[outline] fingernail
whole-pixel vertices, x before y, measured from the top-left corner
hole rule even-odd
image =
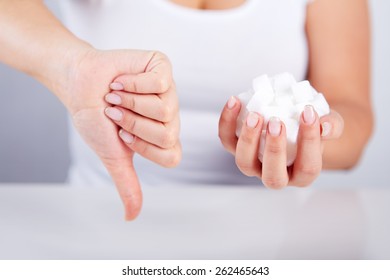
[[[122,119],[123,115],[121,111],[117,109],[112,107],[109,107],[105,109],[105,112],[108,117],[116,121],[120,121]]]
[[[229,98],[227,105],[228,109],[232,109],[235,105],[236,104],[236,100],[233,96]]]
[[[329,135],[332,128],[332,126],[329,122],[325,122],[321,124],[322,130],[321,136],[324,137],[328,136]]]
[[[304,122],[309,125],[313,124],[315,121],[315,114],[313,106],[309,105],[306,105],[304,109],[303,116]]]
[[[246,118],[246,123],[248,127],[252,128],[256,127],[256,124],[257,126],[259,120],[259,116],[255,113],[251,112],[248,115],[247,120]]]
[[[131,144],[134,142],[134,136],[131,134],[127,132],[122,129],[119,131],[119,135],[122,140],[126,143]]]
[[[279,118],[275,117],[271,117],[268,124],[268,129],[270,134],[275,137],[279,136],[281,132],[281,122]]]
[[[105,99],[108,103],[116,105],[120,105],[122,101],[120,96],[116,94],[110,93],[105,96]]]
[[[110,84],[110,89],[115,90],[123,90],[124,88],[123,84],[118,82],[115,82]]]

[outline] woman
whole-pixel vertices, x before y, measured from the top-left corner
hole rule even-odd
[[[148,1],[102,0],[91,1],[71,0],[62,2],[67,30],[52,16],[40,1],[12,1],[0,0],[0,60],[35,77],[56,94],[70,112],[74,124],[84,141],[71,129],[73,163],[69,179],[77,185],[96,185],[109,183],[108,171],[118,189],[126,208],[127,218],[134,218],[139,211],[142,198],[139,184],[133,166],[133,152],[143,156],[134,164],[141,179],[152,182],[259,184],[260,178],[267,187],[280,188],[288,185],[307,186],[318,176],[322,168],[333,169],[350,168],[356,164],[371,133],[372,117],[369,95],[369,33],[367,3],[363,0],[319,0],[309,3],[305,0],[258,1],[254,0],[152,0]],[[309,79],[312,85],[326,96],[332,110],[331,114],[320,119],[309,106],[301,118],[297,159],[292,167],[285,168],[285,127],[279,122],[269,124],[263,165],[256,159],[262,118],[256,114],[249,114],[239,139],[234,135],[236,118],[240,109],[240,103],[232,96],[246,90],[255,76],[266,73],[271,75],[286,71],[292,73],[297,80]],[[176,166],[181,158],[177,91],[180,102],[181,131],[180,136],[183,148],[183,161],[176,169],[163,170],[142,158],[148,159],[166,167]],[[137,51],[133,49],[145,50],[154,49],[163,52]],[[97,49],[124,49],[113,51],[101,51]],[[221,114],[219,109],[228,100]],[[172,79],[170,58],[174,71]],[[235,156],[230,156],[222,147]]]

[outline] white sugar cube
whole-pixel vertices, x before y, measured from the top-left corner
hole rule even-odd
[[[291,166],[294,162],[296,158],[297,152],[297,146],[296,142],[287,141],[287,155],[286,166]]]
[[[329,114],[330,110],[329,106],[323,95],[324,94],[317,94],[311,102],[311,106],[312,104],[313,106],[318,114],[318,115],[322,116],[323,115]]]
[[[259,76],[254,79],[253,80],[252,84],[254,92],[268,92],[273,93],[273,88],[270,80],[268,76],[266,75],[263,75]]]
[[[246,106],[248,104],[254,93],[254,92],[250,90],[245,92],[244,92],[238,95],[237,98],[240,100],[241,104],[241,105]]]
[[[278,94],[281,92],[289,91],[290,90],[292,85],[296,83],[296,81],[294,77],[289,73],[280,73],[282,74],[278,74],[273,77],[272,78],[272,82],[273,88],[275,93]]]
[[[241,104],[241,107],[239,115],[237,119],[236,135],[240,135],[243,121],[245,120],[248,114],[248,111],[246,107],[248,103],[252,97],[253,96],[253,92],[252,91],[248,91],[243,93],[242,93],[237,96]]]
[[[294,116],[299,120],[300,116],[304,110],[304,108],[307,104],[313,106],[319,117],[321,117],[330,113],[330,109],[328,104],[323,95],[324,94],[317,94],[314,98],[309,101],[299,103],[295,104],[295,111]]]
[[[299,124],[295,119],[291,118],[290,118],[283,121],[286,128],[286,133],[287,141],[295,143],[298,135],[299,129]]]
[[[266,106],[273,102],[274,98],[274,94],[271,92],[266,92],[256,91],[248,103],[246,107],[247,107],[248,111],[254,112],[259,111],[262,106]]]
[[[309,101],[314,98],[315,92],[311,89],[313,89],[309,82],[310,81],[302,81],[293,85],[292,88],[293,95],[296,103],[300,103]]]
[[[267,125],[271,117],[278,117],[280,120],[284,121],[290,118],[290,113],[288,110],[284,110],[280,108],[282,107],[275,105],[270,105],[268,106],[263,106],[262,105],[261,110],[257,111],[259,113],[263,116],[264,120],[264,124]]]
[[[288,166],[292,165],[296,157],[297,151],[297,147],[296,143],[298,135],[299,129],[299,123],[294,119],[291,119],[291,118],[284,122],[286,128],[287,144],[287,157],[286,161],[287,165]]]
[[[237,120],[237,124],[236,135],[239,137],[243,123],[249,112],[256,112],[263,116],[264,119],[258,157],[262,162],[264,151],[267,125],[271,117],[278,117],[284,124],[286,128],[287,144],[287,166],[292,165],[296,157],[297,151],[297,140],[301,115],[306,105],[312,105],[320,117],[330,113],[329,106],[323,95],[318,93],[310,84],[308,81],[296,82],[293,76],[287,73],[283,73],[270,78],[266,75],[260,76],[253,80],[253,90],[249,91],[238,96],[241,103],[241,110]]]
[[[288,114],[291,118],[293,116],[294,112],[295,111],[290,108],[294,108],[294,105],[292,97],[290,94],[282,94],[284,95],[279,95],[276,97],[275,98],[275,105],[279,107],[280,107],[284,108],[282,109],[289,112]]]

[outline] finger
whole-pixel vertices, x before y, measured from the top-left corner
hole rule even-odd
[[[235,153],[237,142],[238,140],[236,134],[236,124],[238,115],[240,111],[241,105],[236,97],[230,97],[223,110],[220,117],[219,122],[219,137],[222,143],[226,150],[234,155]]]
[[[172,76],[172,71],[170,62],[164,54],[158,52],[154,52],[153,56],[149,60],[144,71],[140,73],[130,74],[125,74],[120,76],[116,78],[110,86],[111,90],[123,90],[127,92],[138,93],[151,93],[158,94],[165,93],[170,87],[173,81]]]
[[[302,114],[298,137],[297,156],[292,169],[291,184],[295,186],[308,186],[317,178],[322,168],[322,153],[320,131],[320,126],[318,116],[312,106],[306,106]]]
[[[102,158],[103,163],[107,169],[113,180],[116,186],[117,190],[124,205],[125,211],[125,219],[129,221],[135,219],[138,215],[140,211],[142,204],[142,193],[140,184],[132,162],[132,156],[122,158],[121,160],[116,159]]]
[[[260,140],[262,130],[263,122],[263,118],[256,113],[250,112],[247,118],[245,123],[243,124],[241,133],[237,143],[236,154],[236,163],[241,172],[246,175],[251,177],[256,176],[261,178],[261,164],[258,157]]]
[[[178,165],[181,159],[181,147],[180,142],[177,142],[176,145],[169,149],[162,149],[139,138],[121,129],[119,132],[119,135],[124,142],[130,149],[144,157],[164,167],[174,167]]]
[[[289,179],[287,169],[286,133],[284,124],[276,117],[272,117],[268,124],[263,158],[262,169],[262,179],[265,186],[274,189],[280,189],[284,187],[288,184]]]
[[[108,94],[105,97],[106,102],[115,105],[128,109],[136,113],[145,117],[150,118],[162,122],[169,122],[173,120],[178,114],[179,109],[178,100],[175,89],[174,84],[165,94],[159,95],[151,94],[153,95],[147,95],[123,92],[124,91],[115,91]]]
[[[162,148],[167,149],[175,146],[178,141],[179,137],[179,119],[178,117],[171,122],[165,124],[157,121],[146,118],[135,113],[131,111],[116,106],[106,108],[105,112],[108,117],[112,120],[119,126],[128,132],[150,143],[158,146]]]
[[[321,128],[321,137],[323,140],[327,140],[338,139],[341,135],[343,131],[344,127],[344,121],[341,115],[335,111],[331,109],[330,114],[324,116],[320,118]]]

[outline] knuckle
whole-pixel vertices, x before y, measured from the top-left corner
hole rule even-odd
[[[280,154],[284,151],[284,147],[281,145],[277,143],[268,143],[270,144],[266,145],[266,152],[270,154]]]
[[[322,169],[322,168],[321,164],[309,164],[311,165],[306,165],[299,167],[299,171],[302,175],[310,177],[317,177],[321,171]]]
[[[170,73],[154,73],[156,74],[154,82],[155,83],[156,93],[162,93],[166,92],[170,88],[172,81],[170,77]],[[150,54],[150,59],[151,65],[165,64],[169,66],[168,68],[168,72],[171,72],[171,64],[167,56],[163,53],[159,51],[151,51]],[[164,75],[159,75],[162,74]]]
[[[136,108],[136,101],[135,97],[131,94],[127,94],[125,97],[125,102],[124,104],[125,108],[130,109],[128,110],[133,110],[133,112]]]
[[[136,93],[138,92],[138,83],[140,83],[136,80],[130,80],[130,79],[124,83],[127,85],[126,91],[128,91]]]
[[[167,168],[171,168],[175,167],[180,163],[181,159],[181,152],[179,151],[173,151],[169,153],[169,154],[163,163],[163,166]]]
[[[156,50],[157,51],[153,51],[154,58],[159,61],[168,65],[171,66],[171,63],[167,55],[164,53],[160,51]]]
[[[163,134],[161,142],[162,148],[168,149],[166,148],[171,148],[175,145],[177,141],[177,137],[175,133],[171,130],[168,130],[168,128],[164,134]]]
[[[251,144],[255,143],[255,138],[253,134],[252,133],[248,133],[248,131],[243,130],[241,134],[239,139],[245,144],[248,145],[253,145]]]
[[[239,158],[236,158],[236,164],[239,169],[243,174],[247,176],[252,177],[256,175],[256,171],[255,173],[253,166],[247,162]]]
[[[233,155],[237,154],[236,153],[236,150],[234,142],[225,142],[221,141],[223,146],[227,152],[228,152]]]
[[[309,181],[295,182],[290,185],[300,188],[305,188],[311,186],[312,180]]]
[[[219,130],[227,130],[231,129],[232,125],[234,124],[233,121],[232,116],[227,111],[223,111],[220,117],[219,122]]]
[[[229,145],[230,147],[229,143],[227,143],[228,141],[227,142],[228,137],[225,132],[221,131],[221,130],[220,128],[218,132],[218,136],[220,140],[220,141],[223,145],[225,148],[227,144],[228,147]]]
[[[312,142],[316,141],[320,139],[320,130],[318,129],[319,130],[311,128],[309,129],[304,129],[302,132],[302,136],[301,141],[304,142]]]
[[[303,142],[313,142],[320,139],[319,134],[318,135],[313,133],[308,133],[303,137],[302,141],[303,139]]]
[[[152,51],[153,56],[157,59],[166,60],[168,61],[168,57],[162,52],[158,50],[153,50],[155,51]]]
[[[136,131],[137,127],[137,121],[136,117],[131,117],[133,116],[125,118],[123,122],[124,122],[123,127],[126,131],[133,133]]]
[[[173,119],[175,114],[174,113],[174,108],[172,106],[166,105],[164,105],[160,107],[159,112],[160,110],[159,114],[162,122],[169,122]]]
[[[167,77],[162,77],[158,76],[155,81],[156,85],[157,93],[162,93],[167,92],[170,86],[170,82]]]
[[[141,155],[146,156],[149,152],[149,144],[148,146],[145,142],[141,141],[135,141],[133,146],[136,147],[135,151]]]
[[[235,155],[236,145],[236,141],[233,140],[235,139],[229,139],[229,137],[219,131],[218,136],[223,147],[230,153],[234,155]]]
[[[264,185],[269,188],[272,189],[278,190],[283,188],[284,187],[288,185],[287,179],[282,178],[278,177],[263,177],[263,179],[262,180]]]

